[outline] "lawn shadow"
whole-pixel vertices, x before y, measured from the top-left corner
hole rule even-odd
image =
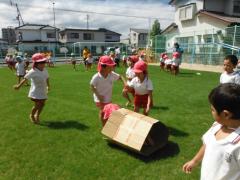
[[[178,144],[174,142],[170,141],[168,141],[168,143],[162,148],[158,150],[149,156],[145,156],[129,150],[118,145],[111,143],[113,142],[108,142],[108,144],[111,148],[123,151],[130,155],[131,156],[142,161],[146,163],[150,163],[150,162],[159,160],[163,159],[177,155],[180,151]]]
[[[155,106],[155,104],[152,108],[152,109],[163,110],[169,110],[169,107],[165,106]]]
[[[175,128],[167,126],[169,127],[166,128],[168,128],[170,135],[177,136],[178,137],[182,137],[189,136],[189,134],[185,132]]]
[[[181,72],[177,75],[180,77],[193,77],[195,74],[196,73],[190,72]]]
[[[76,120],[67,120],[63,121],[45,121],[41,123],[40,124],[40,125],[45,126],[51,129],[72,129],[85,130],[89,128],[89,127],[81,123],[80,123]]]

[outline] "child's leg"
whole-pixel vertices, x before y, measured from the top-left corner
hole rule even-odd
[[[148,116],[148,113],[146,109],[148,108],[144,108],[143,110],[143,114],[146,116]]]
[[[37,108],[37,109],[35,113],[35,118],[36,122],[39,122],[39,118],[43,108],[45,104],[45,100],[39,100],[36,102]]]
[[[134,112],[139,112],[140,107],[135,105],[134,106]]]

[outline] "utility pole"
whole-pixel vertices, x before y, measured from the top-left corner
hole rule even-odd
[[[89,15],[87,13],[86,17],[87,21],[87,29],[89,29]]]
[[[55,52],[57,44],[57,39],[58,41],[57,34],[57,33],[55,21],[55,2],[53,1],[52,5],[53,3],[53,22],[54,20],[53,24],[55,33],[55,44],[54,42],[55,45],[53,51],[53,60],[55,63]]]

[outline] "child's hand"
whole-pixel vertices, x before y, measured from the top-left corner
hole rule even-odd
[[[12,87],[16,90],[18,90],[20,88],[19,85],[15,85]]]
[[[189,161],[183,165],[182,170],[186,173],[188,174],[191,173],[193,168],[197,165],[196,161],[192,160],[190,161]]]
[[[50,87],[48,85],[47,88],[47,94],[50,90]]]

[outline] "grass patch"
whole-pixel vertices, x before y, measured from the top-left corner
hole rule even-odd
[[[51,89],[48,100],[41,116],[42,121],[41,125],[33,125],[28,118],[32,103],[27,97],[29,87],[22,87],[19,91],[15,91],[12,87],[17,81],[13,73],[6,68],[0,68],[0,129],[1,133],[0,144],[0,175],[1,179],[139,179],[159,179],[163,180],[186,179],[199,179],[199,167],[190,175],[184,174],[181,169],[184,162],[190,159],[196,152],[201,144],[201,136],[210,126],[213,121],[211,116],[207,97],[210,90],[218,84],[220,74],[207,72],[201,72],[201,76],[196,75],[196,71],[182,70],[180,75],[176,77],[161,71],[158,66],[150,66],[149,69],[150,78],[153,82],[154,88],[154,103],[155,107],[150,111],[150,116],[159,120],[168,126],[170,130],[169,144],[163,149],[146,158],[113,145],[109,145],[101,136],[101,123],[98,119],[98,110],[95,106],[89,86],[90,79],[95,72],[95,68],[88,72],[84,71],[82,66],[78,71],[73,71],[70,65],[60,65],[54,68],[48,69],[50,76]],[[124,107],[126,101],[121,96],[122,84],[117,81],[114,85],[113,102],[118,104]],[[125,68],[117,68],[117,73],[125,74]]]

